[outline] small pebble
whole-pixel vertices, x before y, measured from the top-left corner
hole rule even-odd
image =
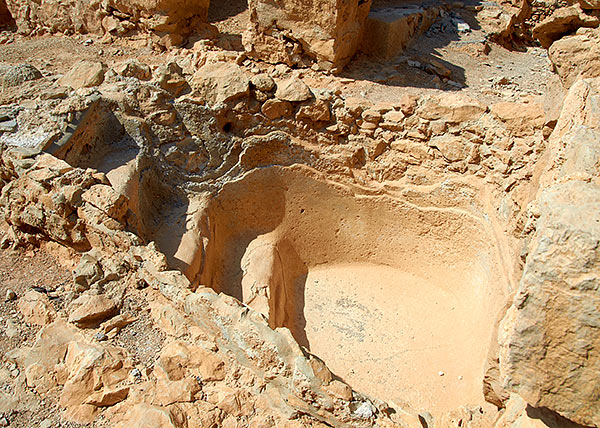
[[[8,289],[6,293],[6,301],[11,301],[16,300],[17,296],[17,295],[12,289]]]
[[[142,375],[141,371],[137,368],[135,368],[131,370],[130,374],[131,376],[136,378],[140,378]]]
[[[446,374],[442,371],[439,371],[438,374],[439,376],[443,376]]]
[[[1,417],[0,420],[0,427],[6,427],[10,425],[10,423],[7,419],[6,417]]]
[[[48,419],[45,419],[40,423],[39,428],[51,428],[52,424],[52,421]]]
[[[98,341],[103,341],[107,339],[107,335],[104,332],[100,331],[94,335],[94,339]]]
[[[458,380],[463,380],[463,376],[461,374],[459,377],[458,375]]]

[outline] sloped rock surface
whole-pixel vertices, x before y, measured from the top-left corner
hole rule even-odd
[[[588,78],[600,76],[600,29],[590,29],[582,28],[574,35],[564,37],[554,42],[550,47],[548,51],[549,57],[564,86],[567,88],[571,87],[576,80],[580,78]]]

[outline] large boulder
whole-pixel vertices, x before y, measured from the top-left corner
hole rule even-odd
[[[516,392],[534,407],[546,407],[578,423],[588,426],[600,426],[600,385],[597,380],[600,367],[600,313],[597,308],[600,303],[600,254],[598,250],[600,239],[600,187],[581,181],[571,181],[553,186],[542,193],[539,202],[540,217],[537,224],[537,229],[514,302],[503,321],[500,333],[502,348],[500,356],[501,374],[508,389]]]
[[[553,14],[542,21],[535,26],[532,33],[533,37],[538,40],[542,46],[547,49],[555,41],[581,27],[598,27],[600,24],[600,19],[596,16],[585,13],[579,5],[576,4],[571,6],[557,9]]]
[[[349,61],[356,51],[360,43],[364,24],[370,8],[372,0],[349,1],[343,0],[317,0],[309,2],[298,0],[284,0],[276,2],[268,0],[250,0],[249,4],[251,25],[243,38],[245,47],[250,56],[273,63],[302,64],[306,56],[315,61],[324,69],[341,68]]]
[[[248,94],[250,79],[238,65],[229,63],[219,62],[217,63],[209,63],[200,68],[192,77],[191,85],[195,93],[199,96],[205,99],[208,104],[215,104],[230,101]]]
[[[595,77],[600,76],[600,29],[580,28],[575,35],[564,37],[551,45],[548,52],[551,61],[564,86],[568,89],[579,78]]]
[[[530,210],[531,218],[527,229],[533,230],[527,239],[526,260],[522,277],[512,304],[502,322],[498,331],[500,377],[507,390],[518,394],[529,404],[538,408],[546,408],[584,426],[600,426],[600,385],[597,380],[600,364],[600,313],[597,308],[600,303],[600,184],[597,178],[600,174],[600,142],[598,101],[600,97],[600,78],[579,81],[573,85],[565,99],[563,111],[549,140],[547,169],[540,178],[541,190]]]

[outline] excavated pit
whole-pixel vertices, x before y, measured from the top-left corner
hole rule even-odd
[[[440,412],[466,405],[483,403],[482,384],[485,362],[497,318],[506,300],[509,286],[504,274],[497,242],[485,215],[457,207],[452,200],[457,190],[443,187],[407,191],[397,195],[375,194],[337,184],[306,166],[258,168],[225,185],[204,207],[204,220],[196,235],[199,249],[189,265],[199,266],[198,282],[235,297],[264,314],[272,327],[288,327],[299,343],[324,360],[334,373],[357,389],[384,400]]]

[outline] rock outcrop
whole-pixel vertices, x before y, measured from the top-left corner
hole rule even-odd
[[[591,118],[598,117],[599,80],[582,80],[574,85],[565,100],[565,107],[552,137],[550,148],[552,155],[543,188],[536,201],[532,219],[535,230],[527,244],[528,252],[522,278],[513,303],[503,321],[499,335],[501,376],[507,388],[517,393],[533,406],[547,408],[571,420],[586,426],[600,426],[599,407],[600,387],[596,381],[600,361],[598,335],[600,317],[596,309],[600,298],[599,287],[600,257],[598,253],[598,240],[600,236],[600,186],[597,179],[600,154],[598,147],[598,122]]]
[[[287,0],[276,3],[264,0],[250,0],[249,4],[251,25],[249,30],[244,35],[244,44],[249,56],[274,63],[284,63],[290,65],[315,62],[318,68],[326,70],[341,69],[354,55],[360,43],[364,24],[370,8],[372,0],[349,1],[337,0],[318,0],[311,3],[297,0]]]
[[[179,44],[200,25],[206,21],[210,0],[156,0],[150,1],[124,0],[104,2],[91,2],[83,0],[44,0],[40,1],[20,0],[3,0],[0,4],[0,15],[9,16],[13,19],[20,32],[28,34],[33,33],[39,34],[60,32],[67,33],[79,32],[78,33],[109,34],[122,36],[132,30],[138,29],[151,32],[163,46],[170,46]],[[7,11],[2,14],[3,6]],[[9,21],[7,16],[3,21]]]
[[[548,51],[549,57],[565,88],[571,87],[577,79],[582,78],[596,77],[600,76],[600,29],[580,28],[574,35],[566,36],[552,43]]]

